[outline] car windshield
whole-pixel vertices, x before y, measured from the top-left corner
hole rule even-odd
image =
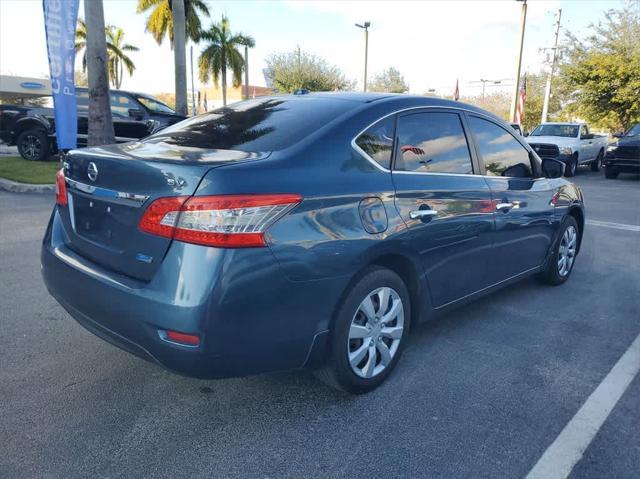
[[[301,98],[265,97],[265,98],[243,101],[196,116],[171,126],[147,138],[145,142],[162,142],[182,146],[212,149],[240,150],[250,152],[266,152],[282,150],[294,144],[323,126],[357,104],[353,102],[328,98],[308,97]]]
[[[567,137],[571,137],[573,138],[578,136],[579,126],[575,125],[551,124],[544,124],[536,127],[533,131],[530,136],[546,136]]]
[[[640,123],[638,124],[637,124],[629,130],[626,134],[626,136],[636,136],[640,135]]]
[[[139,101],[149,110],[156,113],[175,114],[175,111],[167,105],[154,98],[143,96],[136,96],[135,98]]]

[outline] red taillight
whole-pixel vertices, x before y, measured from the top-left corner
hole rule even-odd
[[[292,207],[301,201],[301,196],[296,194],[257,194],[255,195],[230,195],[190,197],[170,197],[157,199],[146,210],[138,226],[144,232],[185,242],[210,246],[235,248],[246,247],[261,247],[266,245],[264,231]]]
[[[56,175],[56,187],[55,191],[56,195],[56,202],[58,205],[65,206],[68,204],[66,183],[65,182],[64,170],[60,169]]]
[[[170,330],[166,330],[165,333],[166,339],[170,341],[190,346],[198,346],[200,342],[199,336]]]

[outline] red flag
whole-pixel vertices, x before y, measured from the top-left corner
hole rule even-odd
[[[458,80],[457,78],[455,89],[453,95],[453,99],[454,101],[458,101],[460,97],[459,90],[459,85]]]
[[[524,108],[526,97],[526,73],[523,78],[519,92],[519,96],[514,121],[522,127],[523,118],[524,112]]]

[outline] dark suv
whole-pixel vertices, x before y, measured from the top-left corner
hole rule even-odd
[[[31,107],[8,105],[0,105],[0,140],[10,145],[17,144],[20,155],[27,160],[44,160],[57,151],[54,112],[53,108]],[[186,118],[177,114],[167,105],[148,95],[116,90],[111,90],[110,95],[111,109],[117,143],[139,139]],[[86,146],[88,125],[88,90],[84,88],[76,88],[78,127],[77,141],[79,146]]]
[[[77,321],[100,337],[132,353],[183,374],[209,378],[309,367],[331,385],[356,393],[376,388],[391,372],[404,349],[411,326],[532,274],[555,286],[569,279],[580,245],[585,222],[582,195],[577,187],[561,177],[565,165],[554,159],[541,160],[508,124],[479,108],[440,99],[399,95],[326,93],[262,98],[238,103],[181,122],[136,143],[71,151],[58,175],[58,197],[42,245],[42,270],[48,290]]]

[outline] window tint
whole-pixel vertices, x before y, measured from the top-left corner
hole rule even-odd
[[[356,144],[369,156],[381,166],[388,169],[390,168],[393,144],[395,120],[393,115],[379,121],[362,133],[356,140]]]
[[[76,91],[76,99],[77,109],[80,111],[88,111],[88,102],[89,104],[88,92],[84,91]]]
[[[468,174],[473,173],[470,154],[467,142],[459,116],[455,113],[435,112],[413,114],[399,117],[398,126],[398,151],[395,169],[409,171]]]
[[[154,142],[161,141],[171,144],[212,149],[235,149],[250,152],[260,152],[277,151],[291,146],[349,110],[359,106],[359,103],[324,97],[316,97],[301,95],[300,97],[288,98],[268,97],[235,103],[188,119],[166,128],[144,140],[146,142]]]
[[[111,108],[112,114],[115,114],[126,117],[129,117],[129,109],[135,109],[140,110],[140,107],[132,100],[128,96],[116,93],[110,93],[110,98]]]
[[[519,177],[532,177],[531,166],[527,150],[506,130],[489,121],[470,116],[470,126],[475,138],[477,146],[485,166],[486,174],[492,176]]]

